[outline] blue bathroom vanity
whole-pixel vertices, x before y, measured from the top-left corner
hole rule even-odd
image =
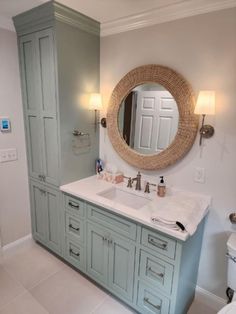
[[[101,191],[116,188],[110,183],[99,180],[94,176],[61,187],[63,194],[63,203],[62,218],[64,229],[63,255],[66,260],[85,274],[136,310],[141,313],[182,314],[186,314],[193,300],[195,291],[204,224],[204,218],[194,235],[190,237],[187,232],[175,231],[153,224],[150,219],[150,212],[143,207],[139,209],[134,209],[117,202],[107,200],[101,196]]]

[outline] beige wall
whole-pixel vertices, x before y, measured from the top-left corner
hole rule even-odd
[[[205,121],[213,123],[215,130],[214,138],[204,141],[204,145],[200,148],[198,144],[198,138],[189,154],[181,161],[172,167],[160,172],[142,172],[145,174],[151,176],[151,180],[157,182],[159,174],[165,174],[168,184],[180,187],[189,190],[212,195],[213,199],[211,211],[206,224],[201,257],[198,285],[214,294],[225,298],[226,278],[226,260],[225,256],[227,236],[234,229],[229,222],[228,214],[236,209],[236,192],[235,188],[236,172],[236,38],[235,34],[236,26],[236,8],[197,16],[102,38],[101,43],[101,91],[106,105],[113,89],[123,75],[136,66],[153,63],[169,66],[180,73],[189,81],[196,93],[201,89],[215,89],[217,97],[216,112],[215,117],[207,117]],[[128,175],[136,173],[137,169],[132,168],[119,158],[111,146],[105,130],[101,129],[101,157],[107,161],[115,163]],[[194,167],[204,167],[206,171],[206,184],[198,184],[193,181]]]
[[[18,154],[18,160],[13,162],[5,163],[0,163],[0,228],[2,245],[5,245],[18,239],[30,233],[30,224],[29,201],[27,173],[25,143],[22,108],[19,71],[17,48],[17,41],[15,33],[4,29],[0,29],[0,116],[8,116],[11,120],[12,128],[12,132],[6,134],[0,133],[0,149],[11,148],[17,148]]]

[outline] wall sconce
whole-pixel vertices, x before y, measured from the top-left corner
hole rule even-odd
[[[214,133],[214,129],[213,126],[204,124],[205,116],[208,115],[214,115],[215,113],[215,92],[213,91],[200,91],[198,97],[194,112],[195,114],[202,115],[202,124],[200,130],[200,140],[199,145],[203,144],[202,143],[202,138],[208,138],[212,137]]]
[[[95,114],[94,122],[95,126],[95,133],[97,129],[97,124],[99,124],[98,117],[98,111],[102,109],[102,103],[101,94],[97,93],[93,93],[90,95],[89,104],[89,110],[94,110]]]

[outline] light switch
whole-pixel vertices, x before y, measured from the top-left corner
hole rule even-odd
[[[0,150],[0,162],[2,163],[12,161],[14,161],[18,159],[17,155],[17,151],[14,147],[13,149],[4,149]]]

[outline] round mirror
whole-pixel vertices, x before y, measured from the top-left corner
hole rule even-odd
[[[175,71],[165,66],[155,65],[152,64],[138,67],[132,70],[125,75],[116,86],[113,91],[111,96],[107,114],[107,127],[110,140],[114,148],[121,157],[130,164],[140,169],[153,170],[163,169],[171,165],[180,159],[189,151],[193,144],[197,133],[199,117],[194,114],[195,100],[193,90],[187,81],[179,74]]]
[[[174,139],[178,129],[179,113],[177,104],[172,94],[161,85],[156,83],[146,83],[137,86],[131,90],[122,102],[119,109],[118,118],[118,126],[120,134],[128,146],[136,151],[136,152],[147,155],[158,154],[167,148]]]

